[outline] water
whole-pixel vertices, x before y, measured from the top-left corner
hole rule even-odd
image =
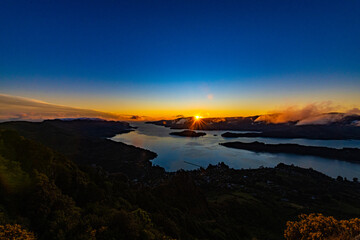
[[[130,124],[139,128],[131,133],[115,135],[112,140],[121,142],[150,150],[157,153],[158,157],[153,160],[153,165],[158,165],[164,168],[168,171],[175,171],[180,169],[191,170],[196,168],[195,166],[185,163],[185,161],[199,165],[206,168],[209,164],[216,164],[219,162],[223,162],[233,168],[239,169],[243,168],[274,167],[279,163],[292,164],[306,168],[312,168],[325,174],[332,177],[342,176],[351,179],[354,177],[360,178],[360,164],[351,163],[342,161],[311,156],[304,156],[289,154],[258,153],[245,150],[235,149],[229,148],[219,145],[220,142],[227,142],[236,141],[251,142],[256,141],[275,144],[278,143],[294,143],[311,146],[321,146],[341,148],[344,147],[356,147],[360,148],[360,140],[322,140],[300,139],[249,138],[224,138],[220,135],[227,131],[202,131],[207,133],[207,135],[199,138],[192,138],[168,135],[171,132],[183,130],[176,130],[150,124],[146,124],[141,122],[134,122]]]

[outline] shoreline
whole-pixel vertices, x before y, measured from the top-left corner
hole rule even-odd
[[[306,155],[319,157],[354,163],[360,163],[360,149],[356,148],[345,148],[339,149],[326,147],[312,146],[308,146],[296,144],[270,144],[262,143],[257,141],[249,143],[242,142],[236,141],[238,142],[234,142],[218,143],[220,145],[231,148],[247,150],[255,152],[280,153],[302,155]]]

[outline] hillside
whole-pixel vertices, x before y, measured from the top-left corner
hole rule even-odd
[[[156,157],[156,153],[121,143],[106,139],[120,133],[125,133],[131,131],[130,124],[123,122],[92,120],[74,120],[70,121],[54,120],[47,120],[42,122],[10,122],[0,123],[0,129],[4,129],[15,130],[25,137],[39,142],[61,153],[73,161],[79,164],[95,165],[99,165],[107,171],[111,173],[121,172],[132,178],[140,178],[146,176],[151,165],[150,160]]]
[[[360,216],[360,185],[356,180],[350,181],[340,178],[336,180],[313,170],[280,164],[276,167],[244,170],[234,170],[224,164],[212,165],[205,169],[172,173],[163,172],[148,178],[132,180],[122,173],[110,174],[100,167],[85,165],[78,165],[65,156],[42,144],[25,138],[10,130],[0,130],[0,224],[20,224],[27,229],[34,232],[38,239],[282,239],[287,220],[295,220],[298,214],[317,212],[343,219],[351,218]]]

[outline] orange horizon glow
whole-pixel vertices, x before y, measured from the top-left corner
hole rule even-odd
[[[140,116],[141,118],[132,120],[151,120],[174,119],[181,115],[188,117],[199,115],[204,118],[252,116],[278,112],[293,106],[301,108],[309,104],[327,102],[331,101],[333,107],[331,111],[345,112],[350,109],[356,108],[360,108],[360,95],[356,87],[346,90],[336,89],[329,89],[309,91],[301,90],[295,93],[290,91],[275,92],[280,90],[259,91],[259,90],[239,93],[232,91],[236,87],[232,87],[227,94],[220,92],[213,91],[211,99],[207,97],[208,92],[193,94],[180,94],[173,96],[157,94],[149,94],[142,96],[130,96],[107,94],[109,95],[95,94],[88,94],[54,93],[50,94],[46,92],[9,92],[10,96],[19,96],[51,104],[81,109],[85,109],[108,113],[115,115],[131,115]],[[8,110],[14,107],[9,105]],[[176,90],[170,88],[169,92]]]
[[[150,121],[174,119],[182,117],[192,117],[197,121],[201,121],[202,118],[212,118],[243,117],[270,114],[288,111],[295,112],[309,106],[315,106],[317,113],[326,112],[346,112],[358,108],[359,110],[359,105],[352,104],[346,101],[338,101],[334,102],[324,101],[308,102],[296,97],[292,98],[294,102],[288,101],[286,105],[275,100],[266,102],[249,100],[239,101],[233,101],[219,100],[216,102],[213,98],[210,102],[185,102],[181,104],[178,102],[166,102],[162,103],[156,102],[125,102],[124,104],[113,102],[108,102],[104,99],[94,104],[94,99],[90,99],[87,103],[73,99],[72,105],[68,100],[72,98],[66,98],[61,101],[49,101],[45,98],[30,98],[20,97],[4,94],[0,94],[0,111],[1,109],[0,120],[12,119],[33,120],[57,118],[80,117],[97,117],[109,120],[142,121]]]

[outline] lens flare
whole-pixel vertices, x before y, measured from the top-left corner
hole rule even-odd
[[[202,129],[204,128],[202,127],[206,124],[204,120],[203,122],[203,117],[199,115],[195,115],[193,118],[193,122],[190,127],[190,129],[194,130],[195,129],[199,130]]]

